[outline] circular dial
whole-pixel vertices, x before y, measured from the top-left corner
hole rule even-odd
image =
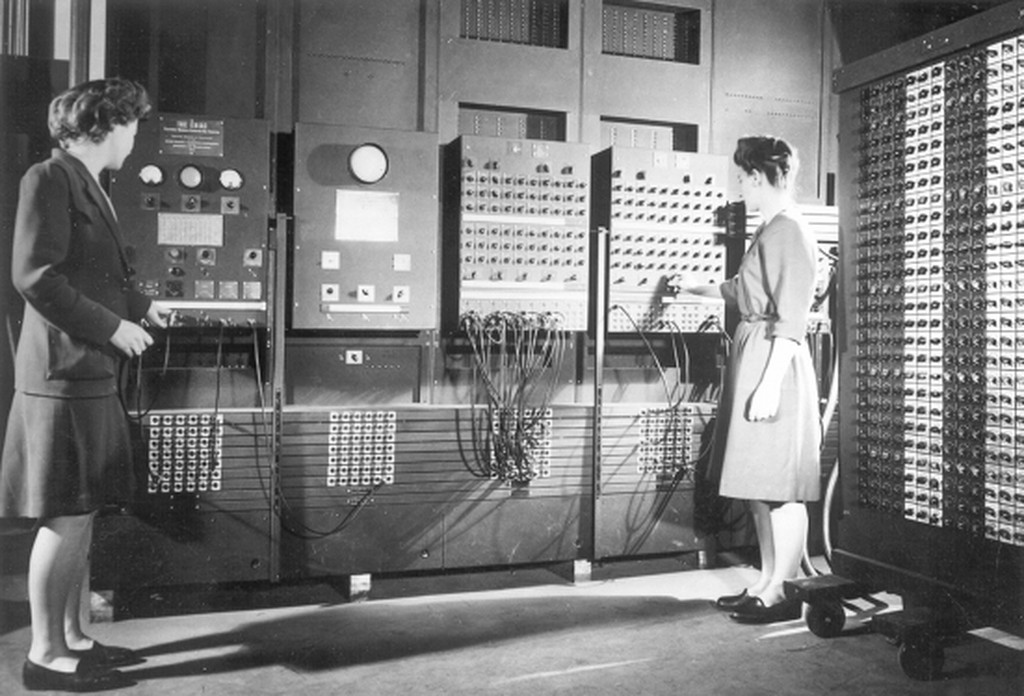
[[[180,170],[178,177],[179,182],[184,188],[191,189],[199,188],[203,181],[203,175],[199,168],[193,165],[187,165]]]
[[[380,146],[372,143],[367,143],[354,148],[349,157],[349,167],[353,176],[361,182],[370,184],[379,182],[387,174],[389,166],[388,156]]]
[[[156,186],[162,184],[164,180],[164,173],[160,167],[154,164],[146,164],[139,170],[139,178],[142,183],[149,186]]]
[[[241,174],[237,169],[229,168],[220,172],[219,181],[222,187],[227,190],[233,191],[242,188],[244,180]]]

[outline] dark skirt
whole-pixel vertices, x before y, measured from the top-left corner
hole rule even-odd
[[[131,446],[126,416],[117,395],[73,399],[38,396],[16,392],[11,408],[0,467],[0,518],[46,518],[90,513],[106,505],[129,503],[134,488],[131,463]]]

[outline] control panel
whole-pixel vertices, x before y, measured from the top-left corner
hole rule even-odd
[[[203,412],[167,412],[148,416],[146,422],[147,467],[148,471],[146,490],[149,495],[186,493],[193,494],[221,491],[223,476],[223,451],[224,421],[223,414]]]
[[[436,134],[300,123],[296,127],[294,272],[292,277],[293,329],[388,329],[429,330],[437,327],[438,227],[439,222],[438,191],[439,149]]]
[[[178,311],[189,323],[249,326],[266,324],[268,293],[268,226],[271,207],[270,190],[270,132],[265,121],[216,118],[189,115],[157,114],[140,123],[134,149],[121,170],[111,174],[111,196],[127,244],[134,282],[139,290]]]
[[[716,211],[726,205],[727,158],[702,154],[633,148],[611,147],[593,157],[593,221],[609,231],[607,268],[608,306],[607,326],[610,333],[665,333],[697,331],[709,321],[723,322],[724,302],[681,292],[687,287],[719,283],[725,279],[725,247],[720,242]]]
[[[707,452],[708,446],[704,439],[705,431],[717,411],[715,403],[683,402],[674,404],[606,404],[603,413],[602,467],[605,492],[635,493],[638,480],[651,484],[651,488],[668,488],[685,481],[693,484],[697,463]]]
[[[1024,546],[1024,478],[1022,471],[1021,327],[1024,323],[1020,286],[1022,208],[1019,149],[1019,89],[1024,38],[1018,35],[867,85],[859,93],[860,134],[855,249],[852,286],[856,436],[858,504],[913,522],[1015,546]]]
[[[445,323],[454,328],[466,313],[521,312],[549,315],[560,330],[586,330],[587,323],[589,260],[589,153],[587,145],[552,141],[516,140],[466,135],[449,144],[445,164]]]

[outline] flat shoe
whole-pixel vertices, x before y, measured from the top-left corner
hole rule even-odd
[[[766,607],[760,598],[755,597],[751,602],[745,605],[740,609],[730,614],[730,618],[740,623],[753,624],[765,624],[800,619],[803,604],[798,600],[784,600],[776,604]]]
[[[92,692],[131,686],[136,683],[122,673],[115,670],[104,670],[92,669],[80,661],[75,672],[70,673],[53,670],[40,666],[26,659],[22,673],[23,684],[26,689],[34,691],[51,691]]]
[[[85,650],[71,650],[72,655],[88,663],[89,666],[104,667],[116,667],[140,664],[144,661],[136,652],[128,648],[106,645],[94,640],[92,648]]]
[[[741,593],[733,595],[727,595],[719,597],[713,604],[718,609],[731,611],[736,610],[739,606],[748,602],[750,598],[745,588]]]

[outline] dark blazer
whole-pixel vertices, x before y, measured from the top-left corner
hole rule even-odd
[[[59,397],[90,397],[116,393],[120,353],[109,342],[122,318],[137,321],[144,317],[152,301],[132,288],[124,243],[115,217],[100,187],[81,161],[64,151],[55,149],[50,159],[32,166],[22,178],[12,254],[12,284],[26,301],[23,324],[15,359],[15,387],[22,392]]]

